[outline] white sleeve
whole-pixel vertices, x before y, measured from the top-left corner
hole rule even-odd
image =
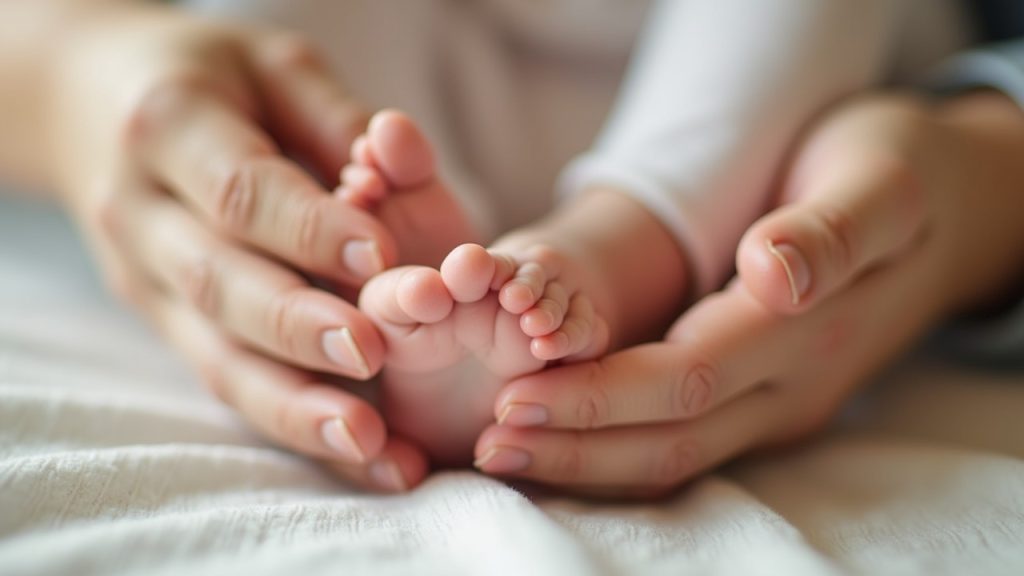
[[[562,175],[559,193],[570,196],[594,185],[611,185],[636,197],[664,223],[687,252],[697,297],[719,286],[733,268],[735,250],[742,233],[768,206],[771,183],[788,147],[806,121],[828,103],[881,80],[901,1],[896,0],[774,0],[766,3],[747,0],[656,0],[614,112],[592,150],[573,161]]]

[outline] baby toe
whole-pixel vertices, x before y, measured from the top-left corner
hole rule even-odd
[[[594,329],[598,317],[588,296],[577,294],[571,298],[567,314],[557,331],[544,336],[534,338],[531,343],[531,352],[536,358],[549,361],[561,359],[581,352],[591,346],[598,332]]]
[[[369,151],[372,158],[390,182],[400,188],[409,188],[428,183],[435,176],[435,165],[432,147],[426,137],[412,119],[397,110],[385,110],[378,113],[371,119],[368,130]]]
[[[450,294],[455,301],[463,303],[475,302],[481,299],[488,293],[494,276],[499,267],[494,256],[481,246],[474,244],[464,244],[455,248],[445,259],[440,268],[440,274]]]
[[[521,314],[533,307],[543,295],[547,282],[547,275],[542,266],[535,262],[527,262],[519,267],[513,278],[504,284],[499,293],[499,301],[505,310],[513,314]]]
[[[341,185],[338,190],[339,197],[348,202],[364,209],[368,209],[383,200],[387,195],[387,184],[376,170],[367,166],[356,164],[350,164],[341,171]]]
[[[520,322],[521,328],[526,335],[533,337],[538,337],[547,335],[558,329],[562,323],[569,305],[569,293],[560,282],[551,282],[545,287],[543,296],[534,307],[523,313]]]
[[[366,134],[362,134],[355,139],[352,144],[350,150],[350,156],[351,162],[366,166],[373,167],[375,164],[369,144],[368,138]]]

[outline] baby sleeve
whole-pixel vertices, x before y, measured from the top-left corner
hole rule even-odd
[[[721,285],[733,268],[735,250],[742,233],[769,206],[771,185],[787,149],[813,114],[842,96],[875,83],[882,77],[900,2],[889,0],[838,2],[815,0],[780,0],[754,3],[747,0],[662,0],[653,2],[646,29],[634,52],[634,59],[614,110],[592,149],[568,165],[561,178],[559,193],[565,198],[597,185],[610,186],[633,196],[655,214],[683,247],[692,272],[691,296],[699,296]]]

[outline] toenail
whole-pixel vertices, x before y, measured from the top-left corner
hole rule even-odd
[[[402,492],[407,491],[408,487],[400,470],[396,463],[390,460],[380,460],[373,463],[369,468],[369,475],[374,484],[379,488],[387,491],[398,492]]]
[[[800,300],[806,293],[810,286],[811,278],[810,268],[805,258],[795,246],[787,243],[775,244],[770,240],[766,240],[766,248],[771,255],[781,263],[790,288],[792,305],[797,306]]]
[[[366,462],[365,454],[357,442],[348,425],[342,417],[338,416],[324,421],[321,425],[320,432],[325,443],[336,453],[348,461],[356,463]]]
[[[342,252],[342,263],[352,274],[361,279],[367,279],[384,270],[383,258],[378,243],[372,240],[358,239],[348,241],[344,246]]]
[[[502,411],[498,419],[498,424],[519,427],[529,427],[542,425],[548,422],[549,418],[549,414],[547,408],[541,405],[526,403],[518,403],[514,402],[506,405]]]
[[[321,338],[322,349],[326,357],[337,366],[349,372],[350,377],[367,378],[371,375],[366,360],[352,334],[351,330],[347,326],[336,329],[328,330],[324,332]]]
[[[530,454],[523,450],[506,446],[494,446],[489,449],[479,458],[474,463],[474,467],[488,473],[499,474],[504,474],[518,472],[524,470],[530,465],[532,458]]]

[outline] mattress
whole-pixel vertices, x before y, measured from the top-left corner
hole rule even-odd
[[[818,439],[785,452],[742,460],[688,484],[667,499],[641,503],[597,501],[538,491],[527,493],[471,471],[439,472],[409,494],[386,496],[364,493],[331,477],[315,464],[266,443],[204,390],[192,372],[138,320],[105,296],[73,228],[54,207],[0,200],[0,574],[560,574],[929,574],[1024,574],[1024,374],[982,373],[918,355],[906,358],[854,400],[836,426]]]

